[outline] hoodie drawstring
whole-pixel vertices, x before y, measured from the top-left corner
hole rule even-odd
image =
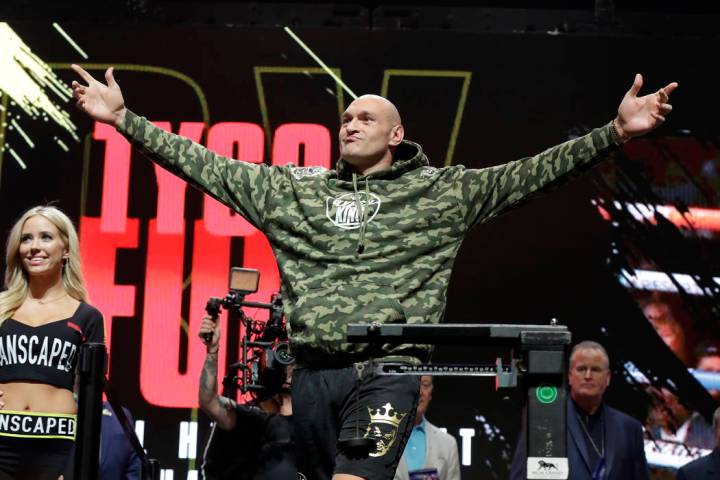
[[[357,254],[362,254],[365,248],[364,241],[365,232],[367,227],[368,219],[368,212],[370,200],[369,179],[365,178],[366,204],[364,209],[360,198],[357,183],[357,176],[354,172],[352,176],[353,182],[355,203],[358,214],[362,216],[359,235],[357,245]]]

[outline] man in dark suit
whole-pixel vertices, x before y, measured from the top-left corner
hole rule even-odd
[[[720,407],[714,411],[713,420],[713,427],[716,441],[716,445],[713,451],[709,454],[703,457],[690,462],[678,470],[677,480],[699,480],[720,479],[720,449],[717,444],[720,444]]]
[[[141,468],[140,460],[123,430],[112,408],[108,402],[103,402],[99,475],[99,480],[139,480]],[[128,409],[123,407],[124,413],[132,424],[132,417]]]
[[[610,382],[609,358],[605,349],[597,342],[585,341],[574,346],[570,356],[569,379],[570,394],[567,403],[567,451],[570,480],[649,480],[649,474],[644,449],[642,426],[637,420],[603,403],[603,395]],[[526,432],[522,431],[519,439],[510,475],[511,480],[523,480],[527,478]]]

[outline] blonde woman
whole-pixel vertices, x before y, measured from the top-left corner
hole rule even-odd
[[[26,211],[13,227],[8,237],[6,253],[5,291],[0,292],[0,479],[56,479],[71,462],[70,455],[74,439],[77,405],[73,394],[78,347],[85,342],[104,342],[103,318],[99,311],[86,303],[87,295],[81,274],[78,237],[70,218],[53,206],[38,206]]]

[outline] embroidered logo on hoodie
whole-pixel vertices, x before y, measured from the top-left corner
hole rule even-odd
[[[331,222],[338,227],[344,229],[356,229],[360,228],[362,220],[362,211],[358,212],[358,208],[355,193],[348,193],[335,197],[327,197],[326,202],[326,215]],[[368,194],[362,191],[357,193],[360,205],[363,210],[368,209],[367,219],[368,223],[375,217],[379,210],[381,203],[381,199],[376,195],[372,193]]]
[[[321,167],[316,166],[312,167],[300,167],[294,168],[290,171],[295,179],[299,180],[305,177],[309,177],[316,176],[324,174],[327,170]]]
[[[424,178],[431,178],[435,176],[438,172],[438,169],[434,167],[424,167],[421,171],[420,176]]]

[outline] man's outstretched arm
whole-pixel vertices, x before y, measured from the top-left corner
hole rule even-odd
[[[224,430],[233,430],[236,424],[237,418],[235,402],[218,394],[218,384],[217,379],[220,330],[218,325],[209,317],[203,317],[198,334],[207,348],[206,359],[201,372],[199,390],[199,403],[202,410]],[[209,333],[213,334],[208,342],[204,335]]]
[[[126,107],[121,90],[114,78],[113,69],[109,68],[105,73],[106,84],[99,82],[77,64],[71,66],[88,85],[82,85],[76,81],[71,82],[77,107],[95,120],[113,126],[152,160],[171,172],[245,217],[251,223],[261,229],[267,205],[272,198],[271,176],[272,169],[263,164],[255,164],[236,160],[213,153],[203,146],[184,137],[167,132],[155,126],[144,118],[136,115]]]
[[[526,200],[536,194],[561,184],[587,170],[619,145],[632,138],[646,134],[661,125],[673,108],[668,102],[670,94],[679,86],[674,82],[650,94],[637,97],[643,83],[641,74],[637,74],[631,87],[624,96],[618,108],[616,117],[605,126],[595,129],[586,135],[552,147],[535,156],[484,169],[460,171],[460,187],[462,191],[464,214],[467,226],[471,227],[490,219]]]

